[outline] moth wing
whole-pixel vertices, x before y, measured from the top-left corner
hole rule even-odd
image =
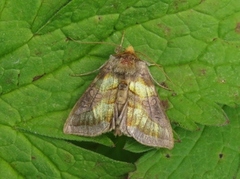
[[[67,120],[64,126],[64,133],[80,135],[87,136],[97,136],[105,132],[112,130],[112,123],[114,107],[117,90],[118,83],[118,79],[114,75],[113,73],[107,72],[103,70],[108,70],[103,68],[98,75],[91,84],[83,95],[77,102],[69,115]]]
[[[173,148],[174,143],[171,125],[167,117],[161,104],[154,85],[152,79],[152,78],[145,63],[135,76],[135,77],[129,85],[128,106],[126,112],[126,129],[122,129],[123,131],[127,130],[128,133],[139,142],[145,145],[159,147],[169,148],[169,149]]]

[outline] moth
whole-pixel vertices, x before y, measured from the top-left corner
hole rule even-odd
[[[140,143],[148,146],[168,148],[169,149],[173,148],[174,143],[172,129],[169,121],[162,106],[154,85],[153,79],[150,73],[146,62],[138,58],[132,46],[129,46],[125,51],[110,56],[109,60],[100,68],[100,72],[82,96],[77,102],[70,113],[64,126],[64,133],[85,136],[97,136],[110,131],[114,130],[116,135],[121,135],[123,134],[132,137]]]

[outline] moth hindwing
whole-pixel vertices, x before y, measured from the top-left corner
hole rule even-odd
[[[124,134],[135,139],[142,144],[149,146],[169,148],[169,149],[173,148],[174,143],[172,129],[169,121],[165,113],[158,96],[150,73],[146,62],[139,59],[134,52],[133,47],[129,46],[124,52],[113,55],[111,55],[109,59],[101,68],[99,73],[83,95],[77,102],[69,115],[64,127],[64,133],[86,136],[97,136],[103,133],[114,130],[116,135]]]

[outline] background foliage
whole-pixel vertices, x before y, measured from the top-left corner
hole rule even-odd
[[[33,1],[1,0],[0,5],[0,158],[1,178],[123,178],[127,177],[134,178],[240,178],[239,166],[240,140],[239,104],[240,80],[239,76],[240,72],[240,4],[238,0],[226,0],[220,1],[212,0],[204,1],[196,0],[188,1],[144,0],[127,1],[101,0],[95,1],[73,0]],[[159,94],[167,109],[167,113],[174,129],[176,142],[173,150],[161,149],[155,149],[140,145],[131,138],[123,137],[115,138],[111,133],[94,138],[64,135],[62,131],[63,125],[72,107],[97,74],[76,78],[68,74],[89,72],[98,68],[108,59],[109,55],[114,53],[114,47],[105,44],[81,43],[75,42],[110,42],[119,44],[124,31],[125,33],[123,47],[131,45],[139,52],[147,57],[163,67],[150,67],[152,74],[157,81],[164,82],[172,92],[158,88]]]

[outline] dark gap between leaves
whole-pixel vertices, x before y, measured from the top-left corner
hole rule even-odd
[[[83,148],[100,154],[112,159],[125,162],[131,163],[135,163],[144,153],[134,153],[123,149],[124,146],[126,141],[127,136],[123,136],[117,137],[117,138],[113,136],[113,137],[114,138],[110,137],[113,141],[115,145],[116,146],[112,147],[105,146],[101,144],[90,142],[80,141],[82,142],[75,141],[71,141],[71,143]]]

